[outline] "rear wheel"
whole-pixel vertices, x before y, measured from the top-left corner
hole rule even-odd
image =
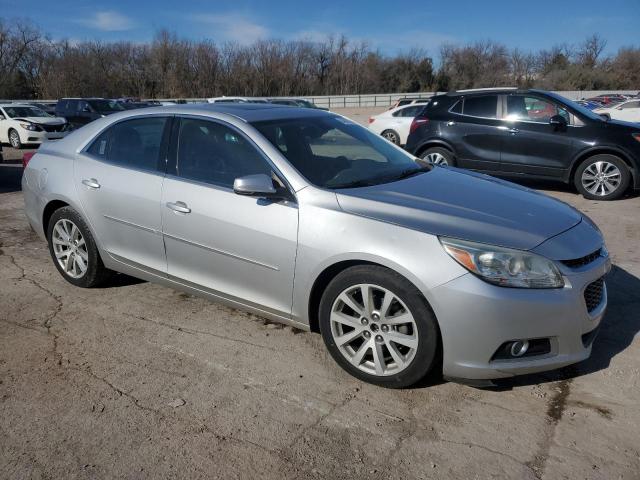
[[[110,278],[113,273],[105,267],[100,257],[96,244],[84,219],[72,207],[64,207],[55,211],[49,221],[47,236],[51,256],[57,269],[66,280],[76,286],[86,288],[98,286]]]
[[[430,163],[438,165],[449,166],[455,166],[455,160],[454,156],[452,152],[444,148],[440,147],[433,147],[428,149],[421,153],[420,158]]]
[[[324,342],[335,361],[350,374],[364,381],[385,387],[400,388],[413,385],[427,375],[436,363],[439,340],[439,331],[434,314],[417,288],[403,277],[388,269],[377,266],[368,265],[352,267],[342,272],[331,281],[323,295],[320,306],[320,327]]]
[[[13,129],[12,128],[9,132],[9,142],[14,149],[19,149],[23,146],[21,142],[20,137],[17,131]]]
[[[400,145],[400,138],[398,133],[393,130],[386,130],[381,133],[383,137],[396,145]]]
[[[622,196],[628,187],[631,175],[627,166],[624,161],[615,155],[607,154],[599,154],[588,158],[577,169],[574,176],[574,182],[577,189],[585,198],[595,200],[613,200]]]

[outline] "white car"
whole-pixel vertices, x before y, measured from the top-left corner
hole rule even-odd
[[[0,142],[9,144],[14,148],[18,149],[27,144],[40,144],[48,140],[53,140],[62,138],[67,135],[70,129],[66,119],[59,117],[54,117],[38,107],[26,104],[0,104]]]
[[[397,145],[405,145],[409,134],[410,126],[414,117],[425,108],[425,104],[411,104],[392,109],[375,116],[369,118],[369,123],[368,128],[374,132],[381,135],[388,140]]]
[[[240,97],[225,96],[221,97],[207,98],[207,103],[270,103],[265,99],[261,98],[249,97]]]
[[[601,115],[606,115],[611,119],[632,122],[640,122],[640,99],[636,98],[623,102],[612,107],[595,109],[594,112]]]

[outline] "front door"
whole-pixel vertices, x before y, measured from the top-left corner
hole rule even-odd
[[[163,134],[168,136],[169,122],[167,117],[149,116],[117,123],[102,133],[76,161],[74,176],[77,190],[86,216],[102,246],[113,257],[121,262],[166,274],[166,262],[161,229],[161,215],[160,202],[164,175]]]
[[[292,298],[293,278],[297,245],[298,209],[294,201],[274,201],[234,194],[233,186],[234,179],[246,175],[263,173],[274,176],[274,169],[266,158],[248,138],[229,125],[195,117],[182,118],[172,155],[176,162],[164,183],[162,199],[162,222],[170,278],[203,287],[207,291],[246,305],[280,315],[290,315]]]
[[[501,165],[500,170],[505,172],[546,176],[553,177],[562,177],[569,166],[573,157],[573,141],[571,137],[571,123],[571,116],[562,106],[544,98],[530,95],[511,94],[506,96],[506,111],[504,117],[503,127],[505,134],[502,146]],[[549,123],[551,116],[560,115],[567,121],[567,128],[560,128]]]

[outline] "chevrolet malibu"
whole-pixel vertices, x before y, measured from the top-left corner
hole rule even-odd
[[[588,358],[608,300],[604,278],[611,265],[602,235],[589,218],[565,204],[519,186],[476,173],[422,163],[398,147],[341,116],[324,111],[259,104],[220,105],[216,104],[151,108],[124,112],[94,121],[58,142],[44,144],[26,167],[22,182],[28,220],[39,235],[47,240],[53,263],[65,280],[79,287],[95,287],[117,271],[219,301],[295,327],[320,332],[330,354],[341,367],[359,379],[386,387],[411,386],[430,372],[458,381],[481,383],[494,379],[562,367]]]

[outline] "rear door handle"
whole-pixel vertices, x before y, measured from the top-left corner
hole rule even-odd
[[[82,184],[92,189],[99,189],[101,185],[98,182],[95,178],[90,178],[92,179],[86,179],[82,180]]]
[[[507,130],[509,131],[508,132],[512,134],[515,134],[519,133],[519,130],[515,128],[511,128]]]
[[[169,208],[178,213],[187,214],[191,212],[191,210],[187,205],[187,204],[181,201],[176,201],[178,202],[167,202],[166,205]]]

